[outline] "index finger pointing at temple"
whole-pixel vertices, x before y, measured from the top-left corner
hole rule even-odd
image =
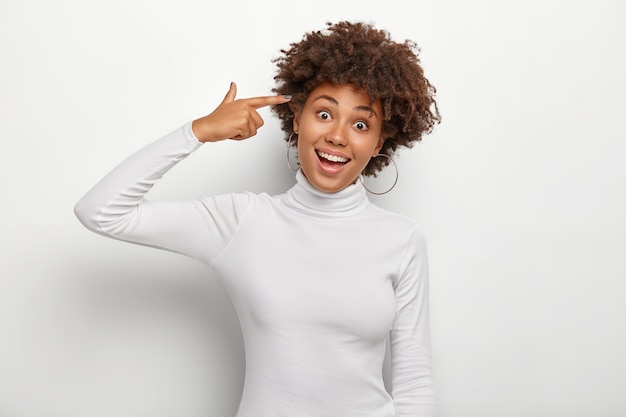
[[[276,96],[267,96],[255,97],[246,99],[250,105],[256,109],[264,107],[270,105],[282,104],[291,100],[291,96],[287,95],[280,95]]]

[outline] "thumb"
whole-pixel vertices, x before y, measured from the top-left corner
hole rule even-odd
[[[235,83],[231,82],[229,89],[229,90],[226,94],[221,104],[233,102],[235,99],[237,92],[237,87]]]

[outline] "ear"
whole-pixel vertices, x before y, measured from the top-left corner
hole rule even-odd
[[[384,144],[385,140],[381,137],[379,140],[377,145],[374,150],[372,157],[378,155]]]
[[[298,134],[300,126],[300,112],[294,112],[293,123],[293,129],[296,134]]]

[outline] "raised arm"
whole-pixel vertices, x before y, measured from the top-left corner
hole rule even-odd
[[[289,100],[283,96],[261,97],[235,100],[236,86],[233,83],[221,104],[209,115],[189,123],[133,154],[116,167],[92,188],[76,205],[74,210],[81,223],[94,232],[121,240],[165,249],[185,254],[208,263],[215,257],[235,229],[246,206],[246,194],[211,197],[185,202],[158,202],[146,200],[145,195],[166,172],[200,146],[203,142],[230,139],[243,139],[254,136],[264,122],[255,110],[265,105],[285,103]]]

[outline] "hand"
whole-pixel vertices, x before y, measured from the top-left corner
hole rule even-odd
[[[265,123],[258,113],[257,109],[270,105],[287,103],[291,98],[288,96],[266,96],[235,100],[237,88],[235,83],[231,83],[230,88],[220,105],[210,114],[193,121],[192,125],[192,129],[197,138],[202,142],[213,142],[227,139],[242,140],[256,135],[258,129]]]

